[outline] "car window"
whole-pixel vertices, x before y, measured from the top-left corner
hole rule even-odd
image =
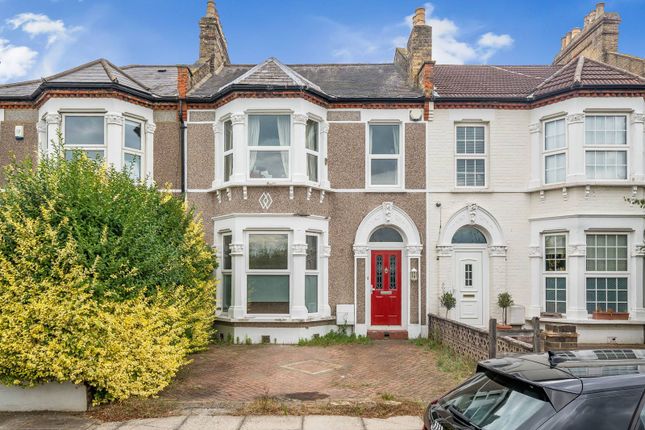
[[[583,430],[595,429],[612,430],[621,430],[628,429],[633,416],[643,393],[643,389],[628,389],[588,394],[583,394],[564,408],[539,429]]]
[[[555,413],[543,390],[521,382],[503,377],[493,372],[486,371],[479,373],[440,401],[440,405],[455,415],[462,417],[480,428],[488,430],[503,430],[530,429],[541,423]]]
[[[634,418],[636,418],[634,423],[633,424],[632,430],[645,430],[645,395],[641,401],[639,414]]]

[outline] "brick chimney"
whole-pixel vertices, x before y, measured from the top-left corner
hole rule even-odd
[[[200,44],[199,57],[197,64],[203,64],[210,63],[211,73],[223,65],[230,63],[227,47],[227,43],[224,35],[214,0],[208,0],[206,15],[199,21],[200,31]]]
[[[398,65],[407,72],[408,80],[411,84],[421,87],[428,87],[424,81],[424,76],[428,77],[428,73],[421,73],[425,65],[434,63],[432,59],[432,28],[426,22],[426,12],[425,8],[421,7],[416,9],[412,22],[413,26],[408,41],[406,48],[397,48],[394,61]]]

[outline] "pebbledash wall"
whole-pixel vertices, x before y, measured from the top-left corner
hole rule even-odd
[[[329,110],[302,100],[258,99],[238,99],[215,110],[192,109],[188,114],[188,198],[203,212],[208,238],[215,245],[220,258],[217,327],[222,337],[242,341],[248,338],[253,341],[292,342],[336,329],[338,324],[352,326],[358,334],[366,334],[370,327],[370,248],[397,249],[402,251],[402,321],[400,326],[385,328],[392,330],[404,330],[415,338],[425,332],[426,289],[420,287],[424,283],[425,261],[422,257],[425,226],[425,162],[426,126],[424,121],[410,119],[410,109],[373,109]],[[289,248],[289,268],[283,273],[290,276],[289,312],[280,314],[255,314],[249,309],[247,275],[253,274],[249,267],[249,234],[287,233]],[[245,175],[248,164],[248,116],[259,112],[288,114],[292,120],[290,157],[292,169],[289,179],[282,182],[251,179]],[[401,156],[399,162],[400,186],[384,188],[368,186],[366,166],[370,124],[397,124],[400,132]],[[299,159],[304,143],[304,127],[310,117],[319,123],[321,167],[317,184],[298,177],[304,158]],[[220,175],[225,155],[223,150],[224,123],[231,120],[236,159],[245,161],[236,165],[228,182]],[[403,239],[403,243],[371,244],[369,239],[374,230],[387,225],[398,229]],[[308,311],[305,301],[305,273],[318,275],[317,310]],[[313,273],[305,269],[307,237],[311,235],[318,237],[318,264]],[[412,269],[421,276],[416,281],[408,278]]]

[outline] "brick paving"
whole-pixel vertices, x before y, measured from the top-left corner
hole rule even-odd
[[[214,345],[207,351],[194,356],[193,362],[182,370],[173,384],[162,393],[161,397],[178,401],[183,407],[221,407],[227,403],[247,402],[264,395],[295,399],[362,400],[373,399],[384,393],[391,394],[397,398],[425,402],[433,400],[453,387],[459,382],[437,368],[434,353],[406,341],[388,340],[374,342],[369,345],[341,345],[326,347],[306,347],[279,345]]]

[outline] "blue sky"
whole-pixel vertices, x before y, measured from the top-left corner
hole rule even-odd
[[[31,79],[49,75],[97,58],[104,57],[119,65],[192,63],[198,56],[198,19],[204,14],[206,0],[0,0],[0,83]],[[409,31],[408,18],[425,0],[216,0],[228,42],[231,60],[236,63],[257,63],[272,55],[285,63],[348,62],[391,62],[395,45],[404,46]],[[559,48],[561,36],[575,26],[582,26],[583,16],[595,7],[595,0],[485,1],[435,0],[426,4],[434,33],[434,58],[442,63],[549,64]],[[606,2],[606,10],[619,12],[623,19],[620,36],[620,51],[645,58],[645,41],[641,27],[645,20],[645,0],[616,0]]]

